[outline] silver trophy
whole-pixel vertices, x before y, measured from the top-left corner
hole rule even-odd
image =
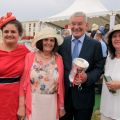
[[[77,74],[81,73],[82,71],[86,71],[89,66],[89,64],[85,59],[81,58],[75,58],[72,62],[72,67],[71,71],[69,75],[69,78],[70,82],[74,84],[74,80]],[[79,88],[82,86],[80,85],[77,87]],[[82,88],[81,87],[81,89],[82,89]]]

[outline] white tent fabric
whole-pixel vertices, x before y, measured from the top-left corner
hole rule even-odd
[[[69,17],[69,16],[75,12],[80,11],[82,11],[86,13],[87,15],[87,16],[91,17],[100,15],[108,11],[99,0],[76,0],[71,6],[64,11],[56,15],[50,17],[51,20],[56,20],[56,18],[59,19],[65,19]]]
[[[110,15],[114,13],[115,14],[120,12],[120,0],[75,0],[73,4],[65,10],[62,12],[52,16],[46,19],[42,19],[42,21],[54,23],[53,24],[63,27],[64,27],[65,24],[68,24],[68,18],[75,12],[79,11],[83,11],[89,18],[89,21],[91,25],[94,22],[98,24],[103,24],[103,25],[109,22],[110,18],[109,14]],[[98,18],[96,22],[96,17],[98,17],[99,17],[99,19],[98,21]],[[111,5],[113,7],[110,7],[110,3]],[[99,16],[101,16],[100,18]],[[107,17],[104,17],[105,16]]]

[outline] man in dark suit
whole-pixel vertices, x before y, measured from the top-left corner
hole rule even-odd
[[[59,52],[62,55],[64,64],[64,73],[65,93],[65,105],[66,115],[59,120],[73,120],[74,117],[74,120],[91,120],[95,99],[95,91],[94,89],[95,83],[99,78],[101,75],[102,74],[105,62],[105,59],[103,59],[102,54],[101,44],[99,42],[92,39],[88,37],[85,33],[88,26],[86,15],[82,12],[77,12],[73,14],[70,19],[70,24],[72,35],[67,37],[64,40],[64,42],[61,47],[60,45]],[[79,41],[78,43],[77,41],[78,47],[78,56],[76,57],[82,58],[88,61],[89,62],[89,66],[87,70],[86,71],[82,71],[79,75],[79,79],[75,78],[75,84],[74,88],[70,82],[69,77],[69,75],[71,70],[72,64],[73,53],[75,45],[74,40]],[[81,84],[81,88],[77,87]]]

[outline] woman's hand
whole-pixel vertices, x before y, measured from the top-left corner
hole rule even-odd
[[[120,89],[120,81],[112,81],[110,82],[106,82],[106,84],[108,88],[108,89],[113,90],[115,90]]]
[[[24,120],[25,116],[25,106],[19,106],[17,114],[18,118],[18,120]]]
[[[64,116],[65,114],[65,109],[64,108],[60,108],[60,112],[59,115],[60,113],[60,118]]]
[[[53,93],[57,92],[58,88],[58,83],[59,82],[55,81],[51,84],[49,91],[49,93]]]

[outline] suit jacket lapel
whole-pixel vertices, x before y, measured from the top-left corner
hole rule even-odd
[[[67,47],[67,52],[68,50],[67,54],[68,52],[68,57],[70,61],[70,63],[72,63],[72,59],[71,50],[71,36],[70,39],[68,39],[67,43],[68,41]]]

